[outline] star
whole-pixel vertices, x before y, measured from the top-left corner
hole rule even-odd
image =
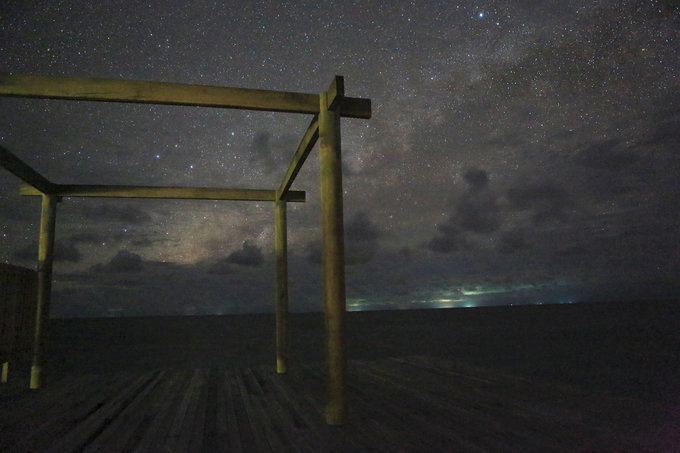
[[[369,121],[342,119],[342,149],[348,288],[360,308],[404,306],[453,297],[462,286],[480,288],[459,304],[573,300],[601,297],[680,297],[677,218],[672,216],[680,191],[674,175],[680,173],[679,136],[676,34],[677,9],[668,2],[598,2],[583,8],[573,0],[542,5],[504,0],[490,5],[439,2],[426,10],[411,2],[327,2],[317,9],[295,0],[266,8],[258,3],[236,10],[205,0],[196,0],[190,10],[155,0],[118,5],[80,0],[59,3],[38,0],[8,7],[0,24],[0,66],[4,72],[134,79],[310,93],[323,92],[335,74],[344,75],[347,95],[372,99],[373,116]],[[0,98],[0,144],[54,181],[66,184],[109,184],[276,189],[312,117],[304,115],[151,105],[127,105]],[[123,269],[131,256],[129,272],[139,272],[139,287],[122,286],[97,310],[123,306],[126,314],[182,312],[170,302],[152,304],[155,290],[187,295],[186,282],[201,281],[195,310],[205,313],[269,309],[269,276],[263,269],[272,265],[272,207],[265,203],[194,203],[170,201],[69,199],[59,205],[57,243],[73,259],[56,262],[55,316],[77,316],[88,300],[99,300],[107,282],[93,269]],[[17,179],[0,169],[0,260],[34,268],[39,224],[31,199],[17,195]],[[302,282],[317,274],[319,186],[318,152],[313,151],[294,185],[307,192],[307,202],[289,207],[288,247]],[[316,308],[312,285],[301,285],[294,309]],[[243,250],[244,240],[264,258],[236,265],[227,258]],[[219,294],[243,295],[241,304]]]

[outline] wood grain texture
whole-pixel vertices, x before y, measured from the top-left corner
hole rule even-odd
[[[295,113],[317,114],[319,110],[319,94],[201,85],[133,80],[21,74],[0,73],[0,95],[22,97],[132,103],[197,106]],[[360,118],[370,118],[370,101],[363,99],[345,98],[342,102],[342,116]]]
[[[276,190],[213,188],[204,187],[138,186],[114,185],[71,185],[53,184],[50,190],[53,194],[63,197],[90,197],[113,198],[142,198],[175,199],[229,200],[236,201],[276,201]],[[305,191],[289,191],[285,196],[285,200],[291,202],[305,202]],[[34,187],[25,184],[20,186],[20,195],[37,196],[42,193]]]
[[[352,410],[350,419],[343,427],[330,427],[323,422],[323,400],[314,390],[323,386],[323,366],[317,363],[295,366],[286,376],[277,375],[268,365],[229,369],[218,368],[74,377],[66,378],[38,392],[26,392],[0,398],[0,450],[8,452],[29,451],[95,451],[99,452],[142,451],[194,452],[223,451],[263,452],[390,451],[403,452],[552,451],[563,452],[584,451],[674,451],[673,431],[679,427],[679,415],[663,407],[624,397],[597,393],[570,385],[426,355],[351,362],[349,396]]]

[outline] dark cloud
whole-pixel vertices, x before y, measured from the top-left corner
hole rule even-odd
[[[538,183],[530,183],[519,185],[508,190],[507,195],[511,208],[524,211],[532,211],[532,218],[534,222],[541,223],[552,220],[563,218],[565,209],[572,204],[571,203],[565,190],[558,186],[550,182],[542,182]]]
[[[264,261],[264,257],[261,249],[254,245],[251,245],[248,241],[244,241],[242,249],[231,253],[228,257],[227,261],[236,265],[253,267],[260,266]]]
[[[501,224],[500,208],[494,196],[470,196],[459,200],[456,206],[454,217],[458,225],[465,231],[481,234],[490,233],[496,231]]]
[[[502,223],[501,208],[498,202],[498,196],[489,186],[489,177],[486,171],[479,169],[471,169],[465,172],[464,177],[469,186],[457,199],[454,203],[452,212],[446,222],[437,226],[438,234],[426,244],[428,249],[436,252],[449,253],[470,247],[471,243],[466,237],[466,233],[479,234],[488,234],[497,231]]]
[[[680,115],[672,120],[666,121],[659,125],[650,133],[637,144],[641,146],[648,145],[663,145],[673,143],[680,142]]]
[[[33,243],[21,248],[17,250],[12,253],[12,257],[17,260],[26,261],[33,261],[38,259],[38,243]]]
[[[369,218],[367,213],[362,211],[354,215],[350,221],[346,224],[344,229],[346,241],[371,242],[375,242],[380,236],[380,231],[376,225]]]
[[[366,212],[360,211],[354,215],[346,225],[344,229],[345,237],[345,260],[347,265],[351,265],[364,264],[372,260],[379,248],[378,240],[381,236],[381,232],[375,223],[371,221]]]
[[[361,211],[357,213],[348,221],[344,227],[344,239],[345,264],[349,266],[354,265],[365,264],[372,260],[379,248],[378,240],[381,235],[381,231],[370,219],[366,212]],[[318,240],[308,243],[306,250],[306,257],[308,262],[315,264],[322,264],[322,255],[321,242]]]
[[[77,233],[70,236],[69,240],[74,243],[97,244],[103,242],[106,238],[101,235],[85,232],[87,233]]]
[[[371,261],[378,251],[378,244],[375,242],[368,242],[346,241],[345,244],[345,264],[349,266],[356,265],[365,264]]]
[[[465,172],[464,177],[465,181],[470,185],[471,190],[477,192],[481,190],[487,186],[489,179],[487,172],[483,170],[479,169],[470,169]]]
[[[461,229],[457,225],[453,224],[451,218],[448,223],[438,225],[437,228],[440,233],[428,242],[427,247],[430,251],[441,253],[451,253],[467,247],[467,242]]]
[[[292,137],[287,136],[281,137],[282,136],[273,137],[271,133],[266,131],[260,131],[254,135],[251,147],[250,161],[254,170],[259,173],[263,173],[268,174],[272,172],[285,172],[288,161],[295,152],[297,145]]]
[[[328,73],[316,69],[344,61],[348,95],[374,99],[371,121],[343,119],[343,165],[346,207],[365,212],[345,219],[346,262],[366,264],[349,269],[363,281],[358,301],[398,287],[408,299],[437,299],[440,290],[506,274],[516,283],[533,282],[536,268],[555,278],[574,275],[574,288],[585,275],[593,281],[608,277],[603,264],[613,257],[623,260],[617,269],[678,276],[678,220],[680,115],[677,78],[677,13],[674,2],[589,2],[500,2],[487,9],[461,2],[459,8],[419,8],[411,2],[398,2],[390,9],[370,1],[349,36],[338,18],[357,16],[357,7],[347,2],[331,2],[313,18],[303,14],[262,25],[261,6],[216,12],[214,2],[199,2],[163,17],[133,1],[129,12],[107,6],[112,2],[68,2],[73,8],[52,7],[46,24],[44,1],[37,0],[0,23],[3,34],[0,66],[13,73],[64,74],[315,92],[328,87]],[[276,188],[310,119],[307,115],[166,106],[3,98],[0,120],[1,143],[56,183]],[[171,307],[186,295],[207,300],[215,280],[215,298],[230,308],[224,293],[251,300],[241,289],[264,290],[247,279],[256,274],[272,285],[271,275],[240,265],[260,260],[237,244],[271,226],[270,206],[213,202],[81,200],[75,198],[58,207],[59,253],[81,262],[55,268],[84,273],[80,297],[85,306],[126,304],[134,292],[152,311]],[[308,192],[308,203],[289,206],[291,259],[322,262],[318,234],[318,152],[313,152],[294,187]],[[39,197],[18,197],[15,176],[0,177],[0,262],[38,236]],[[153,259],[202,257],[200,268],[161,268],[155,262],[127,256],[110,259],[123,248]],[[259,38],[236,32],[226,47],[210,39],[237,23],[244,29],[258,30]],[[319,18],[330,25],[324,36],[342,45],[329,51],[324,40],[304,32]],[[147,30],[183,31],[195,19],[205,22],[205,37],[176,33],[151,33]],[[138,26],[127,29],[113,42],[118,17],[134,17]],[[136,274],[86,272],[94,262],[103,270],[142,267]],[[649,232],[625,236],[625,224],[655,224]],[[123,281],[139,282],[157,292],[122,291]],[[37,259],[37,246],[15,252],[33,266]],[[302,262],[299,281],[319,269]],[[194,52],[175,52],[178,42],[188,42]],[[299,295],[317,294],[306,285]],[[372,55],[366,61],[352,57],[362,53]],[[300,68],[309,68],[308,77],[299,77]],[[211,64],[229,57],[229,65]],[[202,245],[219,237],[219,245]],[[272,14],[286,12],[271,5]]]
[[[234,272],[232,268],[232,264],[227,259],[223,259],[218,261],[207,266],[207,270],[209,274],[224,275],[230,274]]]
[[[464,177],[465,181],[469,184],[469,189],[460,196],[455,205],[454,213],[449,222],[453,222],[465,231],[481,234],[490,233],[496,231],[501,224],[500,211],[496,194],[488,187],[489,181],[489,177],[486,171],[479,169],[470,169],[465,172]]]
[[[405,246],[401,248],[400,248],[397,254],[400,258],[404,260],[404,262],[410,262],[412,258],[414,253],[412,249],[409,247]]]
[[[152,219],[150,215],[142,210],[131,206],[121,206],[107,203],[99,205],[93,208],[87,208],[83,211],[87,217],[99,220],[107,220],[124,223],[133,224],[142,224],[150,222]]]
[[[322,257],[321,244],[319,240],[316,241],[313,241],[307,244],[305,253],[307,261],[313,264],[322,265]]]
[[[140,255],[124,250],[120,250],[108,263],[95,265],[91,268],[94,272],[117,273],[135,273],[141,271],[143,267],[143,261]]]
[[[378,243],[374,241],[344,241],[345,266],[349,266],[365,264],[371,261],[375,256],[379,249]],[[314,264],[319,265],[323,263],[321,241],[314,241],[307,244],[305,255],[308,262]]]
[[[28,222],[32,219],[39,218],[40,208],[40,203],[31,202],[34,197],[26,197],[14,196],[14,194],[8,195],[4,193],[0,195],[0,212],[2,212],[2,217],[4,221]],[[14,189],[18,185],[13,182],[6,185],[0,179],[0,189],[4,189],[7,187]],[[5,170],[0,167],[0,172]]]
[[[71,241],[55,241],[54,250],[54,262],[71,262],[75,263],[80,262],[82,256],[75,243]],[[13,258],[23,261],[38,261],[38,251],[39,247],[37,241],[30,244],[17,250],[12,254]]]
[[[524,232],[520,230],[512,230],[500,234],[499,241],[498,250],[500,253],[509,254],[529,249],[531,246],[527,240]]]
[[[619,139],[610,139],[590,145],[578,151],[573,160],[577,165],[595,169],[615,171],[623,170],[636,163],[639,159],[638,155],[623,149],[624,146]]]
[[[156,243],[160,241],[156,240],[152,240],[148,238],[136,238],[131,241],[130,244],[135,247],[144,248],[150,247]]]
[[[64,242],[59,241],[55,243],[55,256],[54,258],[56,262],[71,262],[76,263],[81,260],[82,256],[75,243],[70,241]]]
[[[261,132],[256,133],[251,146],[251,162],[264,168],[265,172],[272,172],[274,165],[270,143],[271,135],[267,132]]]

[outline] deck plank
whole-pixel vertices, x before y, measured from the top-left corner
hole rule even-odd
[[[148,407],[154,404],[158,395],[157,389],[159,385],[164,379],[165,372],[159,372],[149,384],[111,422],[91,443],[84,448],[84,452],[91,452],[120,451],[125,450],[126,446],[136,444],[150,425],[151,419],[149,414]]]
[[[81,420],[61,436],[57,437],[45,451],[50,452],[81,451],[94,439],[114,420],[121,414],[130,402],[134,400],[146,387],[152,383],[154,376],[149,374],[142,374],[135,379],[129,380],[124,378],[120,379],[121,389],[116,393],[103,396],[101,401],[92,412],[88,413],[85,418]]]
[[[551,451],[652,451],[672,448],[673,435],[680,427],[680,413],[626,397],[596,393],[573,385],[474,366],[451,360],[421,356],[350,362],[349,373],[350,422],[342,427],[328,427],[323,420],[324,366],[320,363],[293,365],[286,376],[276,375],[270,367],[171,370],[112,376],[75,377],[36,392],[27,392],[0,398],[0,451],[194,452],[231,451],[235,452],[400,451],[441,451],[447,449],[466,452],[508,450]]]
[[[149,409],[149,415],[151,418],[150,424],[144,435],[137,445],[125,447],[136,453],[151,453],[158,450],[159,446],[159,442],[163,443],[168,434],[173,419],[177,408],[180,405],[184,395],[184,390],[194,373],[188,371],[177,371],[167,373],[163,382],[158,388],[157,393],[158,397],[154,403]]]

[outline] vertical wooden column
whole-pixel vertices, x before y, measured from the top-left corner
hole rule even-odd
[[[276,338],[277,374],[286,374],[288,366],[288,281],[287,258],[287,218],[286,201],[278,199],[278,194],[275,206],[275,244],[276,266],[276,305],[275,309],[276,315]]]
[[[347,418],[346,384],[345,319],[346,302],[345,297],[344,247],[342,173],[341,164],[340,113],[331,108],[342,95],[342,78],[337,77],[327,92],[320,95],[319,130],[320,144],[322,235],[322,250],[326,343],[326,354],[328,389],[328,399],[325,414],[328,425],[343,425]]]
[[[43,370],[44,359],[43,350],[47,320],[48,320],[51,291],[55,229],[57,195],[42,194],[42,202],[39,246],[38,275],[38,290],[36,312],[36,320],[33,347],[30,385],[30,389],[37,389],[42,386],[44,377]]]

